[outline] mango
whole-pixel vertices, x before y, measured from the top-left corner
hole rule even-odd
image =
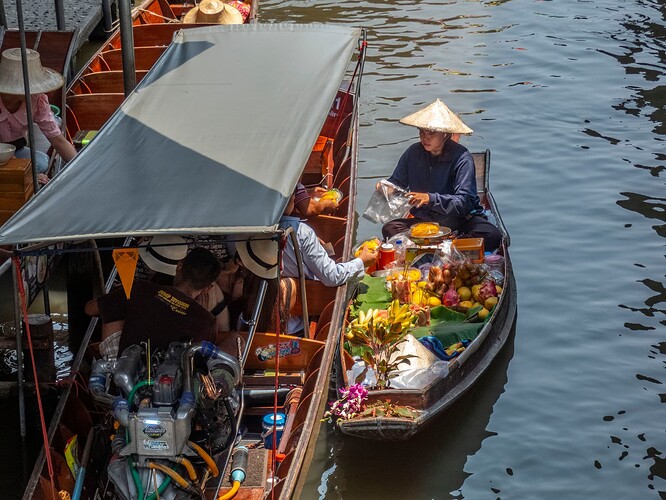
[[[484,308],[488,310],[490,310],[496,305],[498,301],[498,297],[490,297],[484,301]]]
[[[489,313],[489,310],[485,308],[483,308],[478,312],[478,316],[481,320],[485,320]]]
[[[498,285],[496,285],[496,290],[498,295],[501,294],[502,290],[502,287]]]
[[[441,300],[438,298],[433,296],[428,298],[428,304],[430,307],[434,307],[439,306],[442,304]]]
[[[479,296],[479,292],[482,286],[483,285],[478,284],[477,285],[473,285],[471,290],[472,296],[473,299],[478,302],[480,301]]]
[[[468,309],[473,307],[473,303],[471,301],[467,300],[459,303],[459,307],[463,307]]]

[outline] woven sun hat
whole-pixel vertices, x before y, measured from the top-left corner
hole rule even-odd
[[[236,249],[244,266],[253,273],[258,276],[265,279],[272,279],[277,277],[278,273],[278,242],[266,236],[253,236],[246,240],[236,242]]]
[[[399,120],[403,124],[431,131],[455,134],[472,134],[472,129],[466,126],[459,117],[448,108],[440,99],[436,99],[432,104],[418,111]]]
[[[182,21],[189,24],[196,23],[227,24],[243,24],[243,15],[234,7],[225,3],[221,0],[202,0],[199,4],[186,13]]]
[[[153,271],[173,276],[175,276],[177,265],[186,255],[188,250],[186,242],[182,237],[175,235],[158,235],[153,237],[147,245],[139,249],[139,254],[144,263]]]
[[[21,53],[20,48],[11,48],[3,51],[0,60],[0,93],[15,95],[21,95],[25,94]],[[26,49],[27,69],[28,69],[30,93],[35,94],[47,93],[60,88],[64,85],[64,79],[61,74],[51,69],[42,66],[39,53],[30,49]]]

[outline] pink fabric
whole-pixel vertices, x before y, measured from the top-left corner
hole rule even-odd
[[[241,14],[244,22],[246,21],[250,13],[251,9],[250,5],[246,4],[239,0],[232,0],[227,2],[230,5],[236,8]]]
[[[0,96],[0,142],[14,141],[24,136],[27,131],[27,116],[25,104],[24,102],[14,114],[10,113],[5,106]],[[62,133],[51,111],[48,99],[45,93],[31,96],[33,119],[34,123],[38,126],[44,135],[44,136],[50,139]]]

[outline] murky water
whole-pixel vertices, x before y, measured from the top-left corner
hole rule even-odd
[[[402,151],[416,138],[415,129],[397,124],[397,120],[440,96],[476,133],[462,141],[470,150],[492,150],[491,187],[512,237],[511,253],[518,284],[519,312],[512,352],[505,353],[472,393],[426,433],[408,444],[384,444],[349,440],[329,431],[322,434],[305,498],[383,499],[390,498],[568,498],[666,498],[666,391],[663,386],[666,355],[666,292],[665,283],[666,191],[663,186],[666,166],[666,86],[666,6],[660,1],[343,1],[262,1],[262,21],[336,22],[368,28],[369,44],[361,105],[359,210],[362,214],[376,179],[389,175]],[[379,234],[380,228],[360,218],[358,238]]]

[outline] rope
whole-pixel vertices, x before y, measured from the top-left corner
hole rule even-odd
[[[277,467],[277,462],[276,458],[277,454],[277,418],[278,400],[279,378],[280,341],[282,323],[281,318],[282,308],[280,302],[282,295],[279,285],[278,287],[279,291],[278,296],[278,307],[276,333],[276,347],[275,368],[274,391],[273,412],[272,447],[271,466],[273,481],[273,486],[271,489],[271,499],[274,500],[275,496],[275,482]],[[284,249],[286,245],[286,236],[282,235],[280,239],[280,250],[278,253],[278,268],[281,272],[283,266],[282,257]],[[278,284],[279,282],[281,273],[278,273]]]
[[[52,496],[55,500],[54,492],[56,491],[54,477],[54,472],[44,413],[41,397],[41,392],[38,381],[37,369],[34,357],[34,351],[32,343],[31,333],[28,318],[27,303],[25,297],[25,290],[23,286],[23,281],[20,269],[20,259],[17,257],[12,257],[13,262],[16,269],[18,286],[22,312],[25,326],[29,349],[38,404],[39,413],[45,452],[52,492]],[[22,332],[17,332],[18,336]]]

